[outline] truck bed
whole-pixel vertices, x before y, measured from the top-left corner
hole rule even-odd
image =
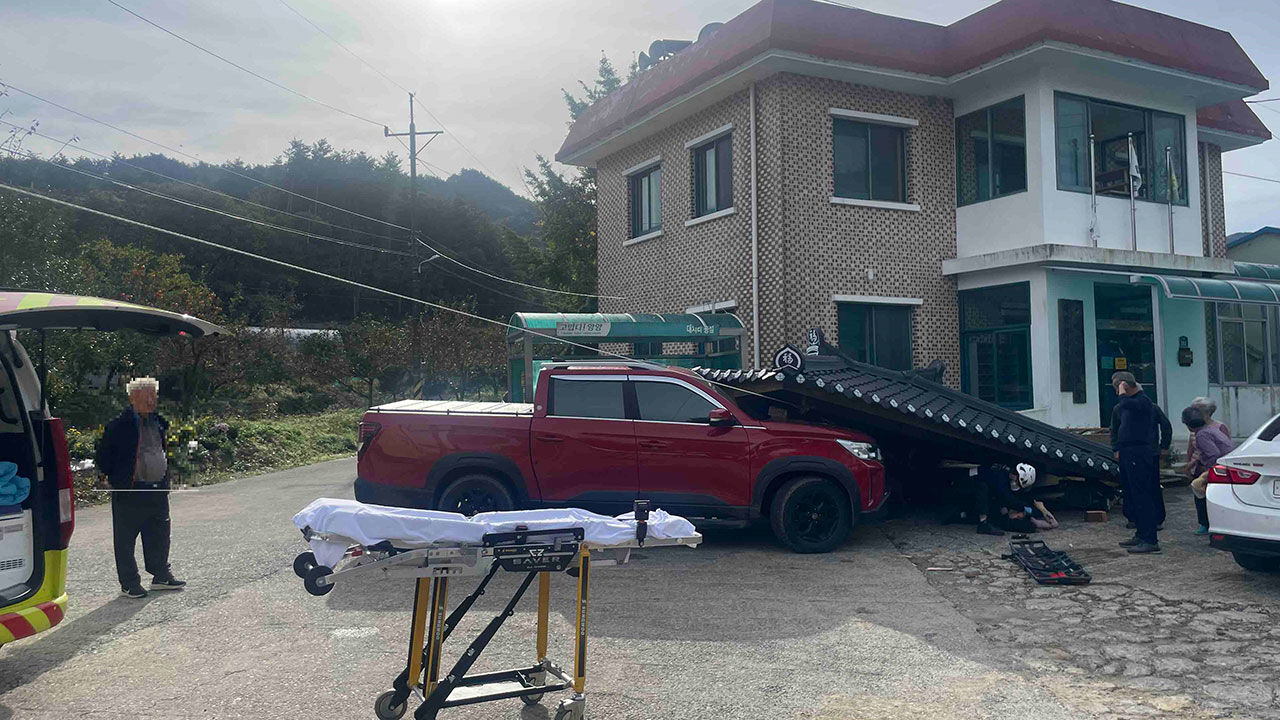
[[[415,414],[520,416],[533,416],[533,403],[480,402],[468,401],[440,401],[408,399],[370,408],[372,412],[404,413]]]

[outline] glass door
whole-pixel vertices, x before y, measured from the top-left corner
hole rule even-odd
[[[1114,372],[1126,370],[1133,374],[1151,400],[1157,403],[1158,393],[1151,291],[1149,287],[1097,283],[1095,287],[1095,304],[1100,426],[1108,427],[1117,398],[1110,381]]]

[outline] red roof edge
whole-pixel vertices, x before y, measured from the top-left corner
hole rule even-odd
[[[1110,0],[1001,0],[946,27],[815,0],[763,0],[727,22],[718,31],[646,71],[590,107],[572,126],[555,158],[563,160],[627,127],[665,104],[769,50],[783,50],[835,60],[948,78],[1041,42],[1062,43],[1171,68],[1261,91],[1270,84],[1228,32]],[[1250,134],[1267,131],[1246,107],[1226,113]]]
[[[1205,127],[1254,137],[1269,141],[1273,136],[1269,129],[1242,99],[1203,108],[1197,112],[1197,125]]]

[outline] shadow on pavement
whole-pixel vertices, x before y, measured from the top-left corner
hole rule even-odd
[[[53,631],[16,642],[0,650],[0,695],[32,681],[44,673],[61,665],[103,638],[115,627],[127,621],[153,601],[153,597],[137,600],[119,597],[78,618],[66,620]],[[13,713],[0,703],[0,720],[4,720]]]

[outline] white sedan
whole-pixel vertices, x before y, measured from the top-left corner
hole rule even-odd
[[[1211,546],[1231,552],[1236,562],[1249,571],[1280,572],[1280,438],[1280,416],[1273,418],[1230,453],[1222,457],[1208,475],[1207,496]]]

